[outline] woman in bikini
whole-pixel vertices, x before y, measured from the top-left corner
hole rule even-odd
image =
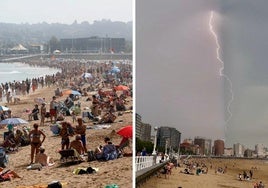
[[[39,149],[42,144],[44,141],[46,137],[44,133],[40,130],[38,128],[38,124],[34,123],[36,124],[33,125],[34,129],[30,131],[29,135],[29,139],[31,144],[31,164],[33,163],[34,155],[35,154],[39,153]],[[41,139],[41,134],[43,137],[42,142]]]
[[[77,121],[78,121],[78,125],[77,125],[75,130],[76,134],[80,134],[81,136],[81,140],[83,144],[83,146],[85,153],[87,153],[86,140],[86,125],[83,124],[83,122],[82,118],[78,118]]]
[[[70,123],[68,122],[62,122],[62,127],[59,134],[62,138],[61,144],[62,146],[62,150],[66,149],[70,149],[69,148],[70,143],[69,136],[73,136],[74,134],[73,129]]]

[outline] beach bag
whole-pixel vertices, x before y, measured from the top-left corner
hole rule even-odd
[[[50,183],[49,183],[47,188],[62,188],[62,184],[58,181],[54,181]]]
[[[6,153],[5,148],[1,147],[0,148],[0,165],[3,169],[4,168],[7,166],[8,162],[8,157]]]
[[[56,135],[59,134],[60,130],[59,125],[55,124],[51,126],[50,129],[52,132],[52,133]]]
[[[88,152],[88,162],[93,161],[97,160],[96,159],[96,157],[93,151],[91,150],[89,151]]]
[[[88,174],[95,173],[96,173],[96,170],[94,168],[90,167],[88,167],[86,171],[87,171]]]

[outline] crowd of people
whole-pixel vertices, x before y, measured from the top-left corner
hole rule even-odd
[[[128,110],[125,105],[127,97],[132,97],[132,65],[128,63],[113,64],[115,62],[84,62],[77,60],[70,60],[72,61],[54,62],[48,61],[42,62],[42,65],[57,68],[61,71],[53,75],[38,78],[28,79],[20,82],[16,81],[0,84],[0,102],[5,102],[8,107],[15,99],[35,91],[39,88],[48,87],[57,87],[54,97],[49,101],[44,97],[35,104],[32,110],[25,109],[25,112],[28,113],[28,120],[33,122],[33,130],[25,129],[21,130],[17,128],[14,134],[14,129],[10,129],[5,141],[12,142],[8,144],[1,144],[5,147],[13,147],[20,146],[18,142],[27,141],[31,148],[30,164],[38,162],[45,166],[52,164],[42,145],[46,138],[46,134],[38,128],[41,126],[51,125],[60,122],[61,150],[74,149],[80,155],[87,155],[88,150],[86,140],[86,127],[85,122],[93,122],[96,124],[113,123],[117,117],[116,111],[121,116],[120,112]],[[110,138],[105,137],[103,146],[99,148],[98,152],[94,152],[97,160],[112,160],[118,158],[118,151],[116,146],[111,142]],[[88,102],[88,106],[92,106],[86,112],[82,112],[79,100],[79,97],[86,97]],[[63,91],[67,89],[78,91],[79,95],[68,94],[65,100],[61,101]],[[115,87],[121,84],[127,85],[128,89],[118,93]],[[6,112],[0,110],[2,120],[13,117]],[[112,66],[119,66],[120,72],[115,73],[111,72]],[[65,116],[72,116],[73,122],[64,121]],[[26,62],[35,66],[41,66],[41,62]],[[89,73],[93,77],[87,77],[81,76],[85,73]],[[88,93],[96,91],[94,95]]]

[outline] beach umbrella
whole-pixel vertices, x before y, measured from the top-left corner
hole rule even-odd
[[[111,69],[111,73],[119,73],[120,71],[120,69],[116,66],[115,66]]]
[[[86,78],[93,78],[92,74],[90,73],[83,73],[81,77]]]
[[[129,87],[122,85],[117,85],[119,86],[115,86],[114,89],[117,91],[125,91],[129,90]]]
[[[9,118],[2,120],[0,123],[0,125],[9,125],[7,124],[13,125],[28,124],[29,122],[20,118]]]
[[[133,135],[132,134],[133,132],[132,125],[127,125],[129,126],[126,126],[122,128],[118,131],[117,130],[117,134],[121,135],[123,137],[128,138],[132,138]]]
[[[70,94],[77,95],[81,96],[81,93],[75,90],[73,90],[69,89],[71,90],[66,90],[61,93],[64,95],[69,95]]]
[[[10,109],[4,106],[0,106],[0,111],[6,111]]]

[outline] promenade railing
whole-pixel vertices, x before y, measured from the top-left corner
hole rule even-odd
[[[136,187],[138,187],[144,182],[151,178],[150,177],[154,175],[161,170],[168,161],[168,160],[166,157],[164,161],[160,159],[163,157],[159,156],[136,156],[135,159],[135,163],[136,181]]]
[[[135,163],[136,169],[135,167],[136,172],[141,170],[152,166],[156,164],[160,163],[161,157],[162,156],[158,156],[157,155],[155,160],[154,158],[155,156],[136,156],[135,159]]]

